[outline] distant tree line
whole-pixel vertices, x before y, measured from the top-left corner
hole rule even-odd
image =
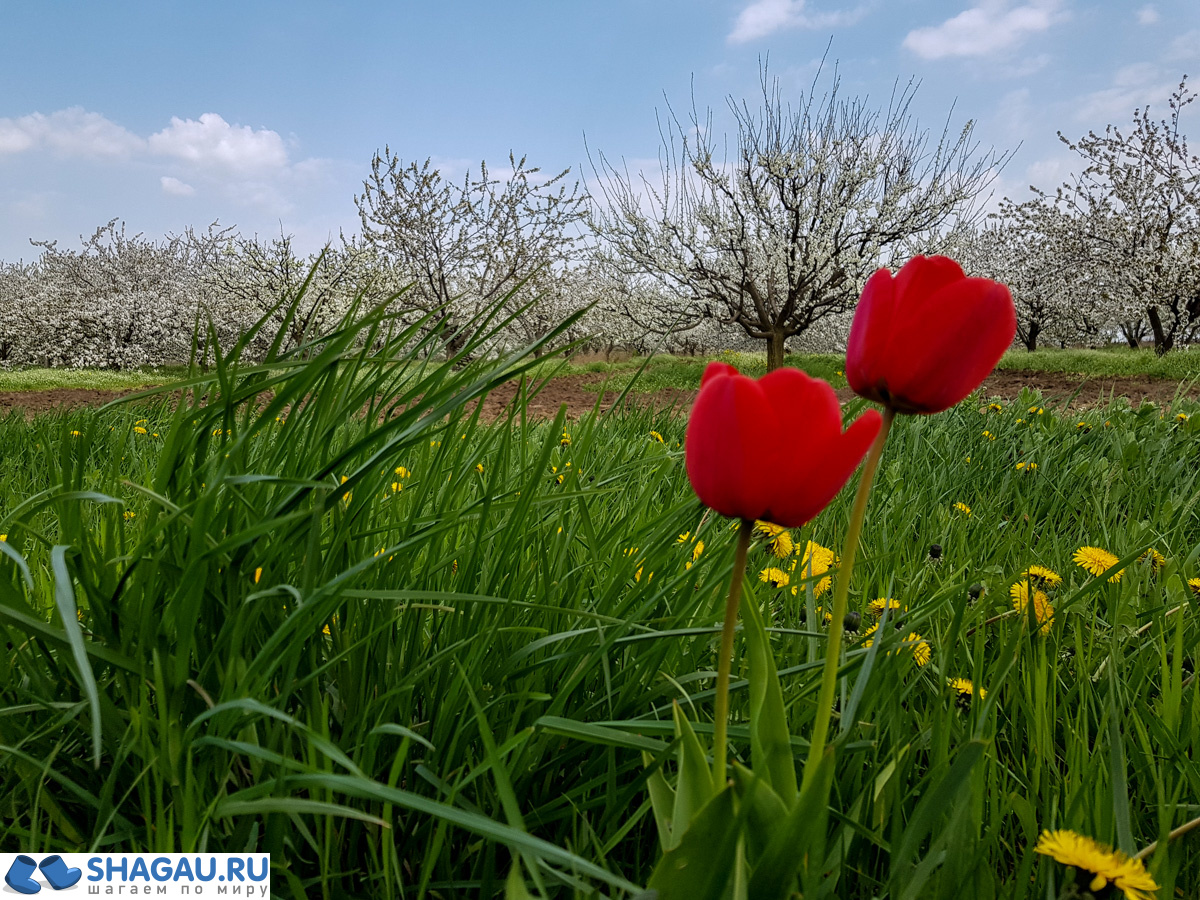
[[[74,250],[35,240],[40,255],[30,263],[0,263],[0,364],[122,368],[210,358],[213,339],[228,346],[264,315],[284,322],[285,301],[303,292],[285,336],[296,347],[342,318],[354,303],[391,303],[399,321],[421,320],[453,354],[490,315],[510,320],[496,351],[530,343],[581,307],[589,311],[562,340],[592,351],[705,353],[723,349],[766,349],[770,368],[782,363],[786,348],[840,351],[863,283],[878,266],[898,267],[915,254],[947,253],[969,273],[1007,282],[1018,308],[1018,341],[1027,348],[1150,341],[1160,354],[1200,340],[1200,161],[1189,153],[1180,118],[1196,96],[1181,79],[1162,121],[1135,109],[1132,128],[1061,140],[1081,158],[1081,169],[1051,194],[1037,189],[1023,202],[1004,197],[997,212],[984,216],[980,198],[1012,154],[979,153],[970,121],[954,137],[948,123],[934,145],[908,113],[916,87],[898,87],[885,110],[840,97],[838,78],[818,97],[819,76],[793,106],[763,70],[761,103],[728,100],[737,131],[733,154],[720,159],[711,115],[668,116],[660,172],[631,174],[599,153],[592,193],[563,171],[549,176],[512,154],[501,177],[483,165],[455,183],[430,163],[402,159],[387,147],[375,156],[356,202],[362,232],[319,253],[299,254],[291,237],[246,237],[218,224],[153,241],[110,220]],[[264,337],[246,346],[251,359],[269,349]]]

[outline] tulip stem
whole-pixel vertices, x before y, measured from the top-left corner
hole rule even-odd
[[[848,590],[868,500],[875,473],[896,412],[889,406],[883,411],[882,424],[865,460],[856,493],[836,579],[832,614],[827,641],[825,662],[808,756],[805,765],[801,791],[808,787],[824,752],[836,688],[842,636],[848,598]]]
[[[726,605],[719,654],[714,717],[713,782],[719,789],[726,781],[727,739],[727,730],[729,714],[729,686],[734,638],[742,584],[754,523],[743,518],[739,531],[731,582]]]

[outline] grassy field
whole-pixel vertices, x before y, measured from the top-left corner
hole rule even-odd
[[[1150,349],[1132,350],[1126,347],[1115,347],[1104,350],[1041,350],[1031,353],[1024,350],[1012,350],[1005,354],[997,368],[1016,371],[1059,372],[1096,377],[1115,376],[1144,376],[1180,381],[1200,379],[1200,353],[1184,350],[1158,357]],[[569,365],[564,371],[571,373],[608,373],[611,377],[607,388],[622,389],[640,372],[632,390],[638,393],[650,393],[666,388],[691,390],[695,388],[705,365],[712,358],[726,359],[748,375],[757,376],[766,372],[766,353],[727,352],[716,357],[686,357],[661,354],[648,359],[639,358],[609,363],[599,361]],[[835,386],[845,386],[844,356],[833,354],[788,354],[786,363],[828,381]]]
[[[1158,358],[1148,347],[1136,350],[1117,345],[1101,350],[1077,349],[1044,349],[1031,353],[1024,350],[1010,350],[997,368],[1018,371],[1060,372],[1098,377],[1111,376],[1144,376],[1181,381],[1200,378],[1200,353],[1185,349]],[[751,376],[762,375],[766,368],[766,353],[727,352],[719,356],[691,357],[658,354],[649,359],[637,358],[611,362],[600,360],[564,364],[555,357],[532,370],[537,373],[608,374],[613,377],[610,385],[621,389],[641,370],[633,391],[646,394],[664,388],[694,389],[708,360],[716,358],[726,359]],[[120,372],[88,369],[42,369],[0,370],[0,392],[77,388],[104,390],[128,390],[183,377],[187,371],[179,367],[150,367]],[[837,385],[844,385],[844,357],[837,354],[805,354],[789,354],[786,363]]]
[[[706,513],[689,488],[681,454],[685,422],[638,412],[573,422],[511,418],[485,425],[464,410],[468,400],[535,365],[526,357],[457,367],[418,359],[412,332],[360,353],[351,327],[296,357],[242,370],[221,368],[174,407],[154,403],[0,421],[0,793],[0,850],[271,851],[278,897],[500,897],[516,855],[532,891],[550,896],[633,896],[659,854],[646,784],[653,770],[676,773],[672,708],[677,702],[703,738],[710,734],[716,643],[735,534],[729,521]],[[1055,897],[1066,870],[1032,851],[1040,829],[1069,828],[1132,852],[1158,839],[1147,862],[1167,899],[1200,891],[1200,834],[1164,841],[1169,831],[1200,813],[1200,698],[1195,679],[1200,543],[1200,420],[1116,406],[1067,420],[1028,397],[995,411],[969,401],[942,415],[899,420],[878,473],[850,598],[863,623],[849,638],[833,731],[839,741],[825,865],[825,895],[843,897]],[[751,550],[752,575],[774,566],[789,576],[784,587],[751,576],[746,591],[770,625],[797,762],[806,750],[824,646],[822,580],[798,578],[795,554],[760,539]],[[1053,619],[1016,615],[1009,589],[1036,563],[1063,577],[1044,586]],[[841,548],[849,490],[792,541]],[[1102,546],[1122,559],[1120,581],[1093,577],[1071,561],[1081,546]],[[877,598],[897,600],[890,624],[866,637]],[[673,380],[698,382],[698,360],[655,365]],[[750,699],[735,667],[734,718],[744,724]],[[957,761],[980,756],[956,791],[945,787]],[[737,755],[750,753],[746,727],[730,730]],[[974,682],[974,700],[949,684],[957,677]],[[268,388],[275,398],[264,408],[249,401]]]

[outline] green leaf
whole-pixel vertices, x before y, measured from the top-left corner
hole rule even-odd
[[[667,782],[660,765],[647,779],[647,785],[660,842],[664,851],[673,846],[671,837],[676,793]],[[652,765],[654,761],[650,754],[643,752],[643,761],[646,766]]]
[[[810,857],[823,859],[823,853],[817,852],[823,842],[829,795],[834,772],[835,750],[831,745],[825,751],[816,769],[811,783],[802,791],[798,800],[774,835],[755,867],[750,882],[749,896],[755,900],[784,900],[793,893],[797,873]]]
[[[715,791],[706,753],[677,703],[673,709],[676,732],[680,740],[678,755],[679,773],[675,796],[675,802],[672,818],[672,847],[677,846],[682,836],[689,828],[695,814],[710,801]]]
[[[909,877],[911,865],[921,845],[932,830],[938,818],[950,811],[958,793],[967,782],[975,765],[982,756],[985,746],[984,741],[972,740],[962,748],[944,776],[934,789],[922,797],[906,827],[897,849],[892,858],[892,873],[893,893],[900,895],[899,887]],[[912,884],[908,884],[908,890],[912,892]]]
[[[774,658],[761,614],[756,603],[751,600],[743,605],[746,638],[749,660],[750,726],[752,762],[758,774],[789,807],[794,802],[797,792],[797,782],[784,701]]]
[[[505,900],[535,900],[529,892],[521,873],[519,862],[515,860],[505,883]]]
[[[676,847],[666,853],[655,869],[647,888],[657,891],[659,900],[721,900],[734,869],[738,837],[745,814],[745,803],[741,815],[735,815],[733,788],[725,788],[697,813],[691,825],[683,834]]]
[[[1117,845],[1120,850],[1131,855],[1137,851],[1132,835],[1130,802],[1129,798],[1124,743],[1120,728],[1120,717],[1122,713],[1118,710],[1117,697],[1119,688],[1114,665],[1109,665],[1110,687],[1108,701],[1109,735],[1109,758],[1114,822],[1116,827]]]
[[[784,824],[788,816],[788,808],[770,785],[749,769],[734,761],[732,766],[734,787],[740,802],[748,804],[745,834],[745,845],[746,855],[751,866],[760,858],[774,836]]]
[[[99,692],[87,653],[78,619],[73,582],[67,569],[65,555],[70,546],[56,545],[51,550],[51,566],[55,580],[54,590],[55,602],[63,622],[63,627],[79,676],[80,684],[89,705],[92,722],[93,766],[99,769],[101,756],[101,716]]]

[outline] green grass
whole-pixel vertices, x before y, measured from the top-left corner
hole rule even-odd
[[[0,851],[270,851],[279,897],[500,897],[515,854],[548,896],[624,896],[647,879],[658,855],[642,753],[674,775],[671,709],[678,702],[702,736],[710,735],[715,648],[736,533],[694,499],[682,461],[683,420],[642,412],[570,422],[528,420],[518,402],[510,416],[486,425],[465,411],[468,400],[535,365],[527,356],[459,366],[432,360],[415,331],[387,336],[379,318],[257,367],[220,368],[173,406],[116,407],[0,421],[0,632]],[[1034,395],[983,416],[975,405],[897,422],[877,477],[850,596],[853,610],[892,596],[907,608],[870,650],[851,640],[837,706],[837,759],[825,864],[833,897],[1051,897],[1065,870],[1032,852],[1040,829],[1065,827],[1134,850],[1200,813],[1200,695],[1194,676],[1198,602],[1184,582],[1200,575],[1200,409],[1187,421],[1121,406],[1077,416],[1027,414]],[[748,596],[769,618],[798,763],[812,724],[824,639],[814,590],[773,589],[753,576],[776,561],[761,541],[752,548]],[[1062,573],[1047,636],[1010,611],[1009,586],[1034,562]],[[1198,834],[1161,846],[1148,862],[1167,898],[1200,888]],[[1119,584],[1092,578],[1070,561],[1081,545],[1102,545],[1127,561]],[[851,490],[794,538],[840,548]],[[982,747],[981,760],[943,808],[928,804],[954,763]],[[747,686],[734,668],[732,748],[747,759]],[[988,694],[962,710],[946,680],[969,677]],[[933,651],[923,668],[900,642],[915,631]],[[1169,560],[1159,573],[1136,558],[1151,545]],[[355,332],[375,326],[372,350],[356,350]],[[967,588],[978,581],[987,591],[971,604]]]
[[[40,391],[63,388],[101,390],[130,390],[182,377],[187,370],[180,367],[145,367],[120,371],[89,369],[65,369],[33,368],[9,370],[0,369],[0,392]]]
[[[1001,361],[999,368],[1017,370],[1064,372],[1097,376],[1134,376],[1141,375],[1179,381],[1200,378],[1200,351],[1188,349],[1178,350],[1159,357],[1149,348],[1132,349],[1126,346],[1114,346],[1106,349],[1040,349],[1031,353],[1024,350],[1010,350]]]
[[[1093,377],[1142,375],[1177,381],[1200,379],[1200,353],[1188,350],[1177,351],[1158,358],[1149,347],[1137,350],[1115,346],[1104,350],[1045,349],[1030,353],[1024,350],[1009,350],[1000,362],[997,368],[1018,371],[1060,372]],[[634,393],[651,393],[664,389],[694,390],[707,363],[714,358],[728,361],[746,374],[756,377],[766,372],[765,353],[727,352],[716,356],[685,357],[663,354],[611,363],[600,361],[567,365],[562,371],[572,374],[609,374],[608,383],[598,381],[587,386],[593,390],[624,390],[644,364],[645,368],[634,384]],[[836,354],[788,354],[785,363],[840,387],[845,385],[843,356]],[[558,367],[548,362],[541,370],[548,373]]]

